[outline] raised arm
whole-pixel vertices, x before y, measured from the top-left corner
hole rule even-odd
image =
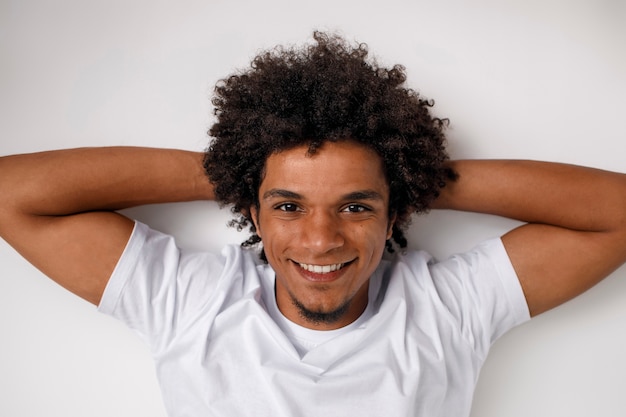
[[[532,315],[536,315],[552,308],[578,295],[597,283],[626,261],[626,175],[617,173],[569,165],[527,161],[459,161],[451,163],[460,176],[458,181],[445,187],[444,191],[433,207],[493,214],[528,222],[501,237],[520,280]]]
[[[201,153],[161,149],[112,147],[77,149],[0,157],[0,193],[2,200],[0,207],[0,235],[30,262],[55,281],[74,293],[95,304],[99,302],[107,282],[125,246],[133,227],[132,221],[113,211],[142,204],[209,199],[213,199],[213,191],[203,172]]]

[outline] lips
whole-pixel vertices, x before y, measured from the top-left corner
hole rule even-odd
[[[315,265],[311,264],[297,263],[304,270],[318,274],[325,274],[336,271],[342,268],[347,264],[343,263],[336,264],[320,265]]]
[[[312,282],[329,282],[337,280],[340,277],[344,275],[345,268],[353,263],[354,260],[348,262],[342,263],[319,265],[321,264],[307,264],[298,262],[294,262],[299,268],[301,276]]]

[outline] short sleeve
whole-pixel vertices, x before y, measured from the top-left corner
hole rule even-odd
[[[124,251],[109,280],[98,308],[100,312],[117,318],[134,330],[154,348],[161,342],[165,342],[172,334],[183,325],[184,320],[190,321],[209,302],[223,267],[223,258],[213,254],[205,253],[189,255],[180,250],[173,237],[151,229],[144,224],[137,222]]]
[[[492,344],[501,336],[514,327],[530,319],[528,307],[520,284],[501,239],[491,239],[477,246],[468,252],[453,256],[447,260],[433,265],[431,271],[439,297],[460,329],[462,336],[470,343],[477,354],[484,358]]]

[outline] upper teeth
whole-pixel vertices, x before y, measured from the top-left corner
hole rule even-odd
[[[344,266],[344,264],[321,265],[315,265],[305,264],[299,263],[300,267],[306,270],[311,272],[324,274],[327,273],[338,270]]]

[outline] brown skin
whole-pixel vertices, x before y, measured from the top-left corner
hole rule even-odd
[[[459,181],[446,187],[433,207],[487,213],[517,219],[528,223],[505,234],[502,239],[520,280],[532,317],[557,306],[589,289],[626,261],[626,175],[612,172],[570,165],[530,161],[458,161],[451,164],[460,175]]]
[[[134,148],[103,148],[49,152],[0,158],[0,195],[4,196],[0,210],[0,235],[28,260],[57,282],[76,294],[95,304],[99,302],[106,283],[126,243],[132,228],[132,221],[110,210],[148,203],[214,199],[213,190],[203,174],[202,154],[182,151]],[[451,163],[461,179],[446,187],[433,208],[474,211],[499,215],[530,222],[502,236],[504,243],[520,279],[532,314],[536,315],[558,305],[588,289],[626,261],[626,175],[574,166],[524,161],[460,161]],[[357,316],[363,308],[367,272],[371,271],[382,250],[377,240],[374,247],[361,250],[352,242],[358,235],[359,227],[340,219],[346,212],[339,211],[341,198],[329,186],[321,187],[318,178],[325,178],[332,186],[335,177],[347,175],[346,184],[354,184],[353,189],[363,188],[360,182],[366,174],[354,166],[353,177],[341,170],[358,160],[352,156],[339,158],[322,172],[311,168],[325,156],[323,148],[318,155],[321,159],[310,158],[311,167],[299,167],[298,176],[277,178],[275,169],[281,168],[279,153],[269,160],[261,196],[273,188],[288,189],[311,180],[322,194],[319,200],[306,189],[293,190],[303,195],[302,205],[313,208],[300,219],[307,228],[298,228],[303,234],[292,235],[302,248],[313,243],[318,252],[306,252],[308,257],[298,261],[320,263],[349,260],[321,254],[339,241],[351,243],[342,255],[355,256],[366,252],[371,256],[339,292],[314,290],[312,297],[290,276],[282,263],[290,253],[278,232],[286,220],[272,217],[264,211],[271,201],[261,201],[257,224],[272,255],[270,259],[285,287],[308,302],[326,309],[346,296],[355,300],[343,324]],[[386,237],[388,220],[376,215],[371,227],[373,236]],[[297,321],[284,299],[285,290],[279,289],[279,304],[287,316]],[[381,175],[374,175],[367,188],[379,189]],[[349,239],[337,239],[336,231],[350,230]],[[363,233],[370,230],[370,220],[363,220]]]
[[[265,253],[276,274],[276,296],[279,309],[290,320],[303,326],[320,330],[338,329],[356,320],[368,304],[368,280],[382,259],[386,240],[390,238],[393,223],[389,218],[389,188],[384,176],[381,158],[372,150],[349,140],[335,143],[327,142],[314,155],[307,155],[308,146],[303,146],[271,155],[266,162],[266,173],[259,190],[260,200],[258,210],[255,206],[251,211],[259,236],[263,239]],[[346,313],[332,323],[312,322],[303,317],[293,303],[294,299],[311,311],[328,313],[350,302]],[[341,264],[346,265],[336,271],[324,274],[304,269],[299,264],[325,266]]]
[[[0,194],[4,197],[0,208],[0,235],[28,260],[45,274],[70,291],[94,304],[98,304],[108,280],[125,246],[133,227],[131,220],[110,210],[145,204],[172,201],[184,201],[213,198],[212,188],[206,179],[201,165],[203,154],[181,151],[140,148],[92,148],[19,155],[0,158]]]

